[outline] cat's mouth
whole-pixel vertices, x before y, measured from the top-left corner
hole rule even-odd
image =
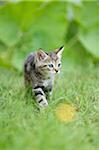
[[[58,70],[53,70],[53,72],[51,73],[55,74],[59,74],[61,72]]]
[[[56,69],[54,69],[55,73],[58,73],[58,70]]]
[[[55,74],[59,74],[60,72],[61,71],[57,71],[56,73],[55,71]]]

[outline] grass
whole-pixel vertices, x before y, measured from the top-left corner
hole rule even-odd
[[[95,68],[84,71],[85,70],[75,71],[64,71],[64,74],[60,75],[54,88],[52,99],[49,103],[49,108],[45,110],[38,111],[30,95],[26,95],[23,82],[23,76],[17,73],[6,70],[2,68],[0,70],[0,150],[80,150],[98,150],[99,144],[99,103],[99,70]],[[74,104],[77,109],[77,118],[72,121],[67,123],[59,121],[54,115],[54,111],[58,103],[62,103],[64,102]]]

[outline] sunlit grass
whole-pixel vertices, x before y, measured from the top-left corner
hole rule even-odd
[[[34,103],[31,94],[25,94],[25,90],[23,82],[23,76],[13,72],[7,71],[9,70],[0,69],[0,150],[40,150],[38,149],[47,150],[66,150],[66,149],[81,150],[96,150],[99,146],[98,124],[99,112],[99,73],[98,69],[94,69],[85,70],[75,71],[66,71],[58,77],[57,81],[55,84],[52,97],[48,108],[44,110],[38,110],[35,103]],[[63,116],[59,114],[64,113],[69,115],[69,120],[63,121],[67,117],[63,117],[61,122],[60,118]],[[75,110],[76,107],[76,113],[77,117],[75,118],[73,113],[71,112]],[[60,110],[58,112],[59,119],[55,113],[56,110]],[[58,109],[60,105],[61,109]]]

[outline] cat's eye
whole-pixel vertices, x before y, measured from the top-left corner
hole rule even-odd
[[[52,64],[47,65],[51,68],[55,67],[52,65],[54,64]]]
[[[61,63],[59,63],[58,66],[59,68],[61,65]]]

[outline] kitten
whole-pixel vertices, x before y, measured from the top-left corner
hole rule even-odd
[[[64,47],[62,46],[54,52],[48,52],[50,53],[44,52],[41,48],[39,51],[31,53],[30,54],[27,58],[24,64],[24,75],[26,87],[27,85],[31,85],[32,87],[32,91],[35,97],[36,102],[40,105],[38,106],[44,107],[48,106],[48,101],[49,96],[52,92],[52,90],[54,82],[55,74],[59,73],[60,72],[61,64],[61,56],[64,49]]]

